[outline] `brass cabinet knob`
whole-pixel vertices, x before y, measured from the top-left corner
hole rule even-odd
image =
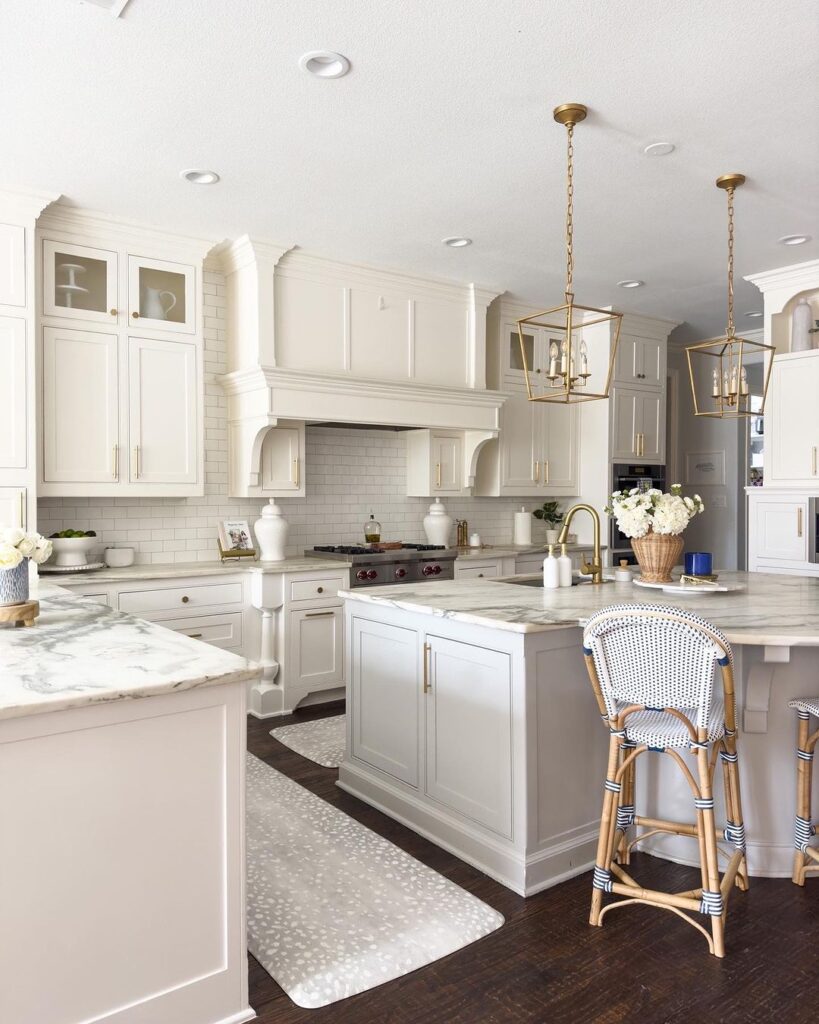
[[[190,598],[186,595],[181,598],[182,603],[188,603],[190,599],[188,599]]]
[[[137,312],[132,312],[131,317],[132,315],[132,319],[138,319],[139,317],[139,313]]]
[[[320,587],[317,587],[317,593],[321,594],[324,592],[324,588],[322,586],[318,586]]]
[[[110,308],[109,312],[111,316],[117,316],[119,311],[115,308]]]

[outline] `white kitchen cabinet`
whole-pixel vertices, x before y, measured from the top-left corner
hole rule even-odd
[[[351,618],[350,644],[351,648],[347,711],[353,756],[414,789],[419,786],[419,664],[422,653],[420,634],[415,630],[371,620],[362,615]]]
[[[409,496],[433,496],[458,495],[464,492],[464,442],[462,434],[452,431],[417,430],[407,432],[407,487]]]
[[[780,355],[774,359],[765,414],[765,486],[801,486],[816,487],[819,483],[819,350]]]
[[[13,527],[25,529],[26,525],[27,492],[25,487],[9,487],[1,486],[0,491],[0,527]]]
[[[508,653],[428,634],[425,649],[428,683],[425,698],[425,792],[431,798],[506,837],[511,837],[512,811],[511,742],[512,687],[511,659]]]
[[[0,223],[0,305],[26,306],[26,266],[25,251],[26,243],[25,228],[21,225]]]
[[[504,495],[515,494],[525,495],[541,493],[541,429],[543,418],[536,403],[530,403],[524,395],[511,395],[504,404],[501,411],[501,427],[497,447],[497,456],[499,460],[499,493]],[[491,456],[494,450],[488,450],[486,455]],[[483,461],[483,454],[478,458]],[[479,493],[484,493],[482,487]]]
[[[158,330],[164,332],[193,334],[196,330],[196,303],[195,284],[196,276],[194,267],[172,261],[153,259],[140,256],[128,255],[128,324],[130,328]]]
[[[129,480],[133,484],[193,484],[197,481],[198,419],[197,376],[197,347],[193,342],[160,340],[130,337],[128,343]]]
[[[116,325],[119,319],[118,296],[118,253],[107,249],[44,238],[43,243],[42,286],[42,308],[44,316],[65,318],[92,323],[102,322]]]
[[[264,438],[261,451],[261,486],[263,495],[275,496],[279,495],[304,497],[306,493],[305,482],[305,423],[301,421],[280,421],[276,427],[271,428]]]
[[[616,461],[626,461],[638,458],[654,463],[663,463],[665,456],[665,389],[640,389],[615,386],[611,394],[611,458]]]
[[[631,336],[621,332],[615,360],[614,383],[640,387],[640,386],[664,388],[666,377],[666,344],[665,339]]]
[[[118,340],[117,335],[57,327],[45,327],[43,331],[43,399],[42,418],[43,440],[43,482],[76,484],[103,483],[115,485],[123,473],[119,436],[119,385]]]
[[[289,663],[288,682],[305,694],[343,685],[343,607],[339,604],[333,607],[309,611],[303,610],[290,610],[288,629],[289,639]]]
[[[454,563],[455,579],[470,579],[495,578],[508,575],[515,575],[515,562],[513,557],[483,558],[463,557],[459,556]]]
[[[26,321],[22,318],[1,316],[0,321],[0,418],[0,469],[24,468],[27,464],[27,362]]]
[[[752,534],[752,559],[782,566],[804,564],[808,557],[808,502],[806,497],[781,497],[762,495],[758,500],[753,501],[751,526]],[[760,565],[751,565],[751,571],[759,571]]]

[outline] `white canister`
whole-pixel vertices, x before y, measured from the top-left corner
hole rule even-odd
[[[812,344],[811,328],[813,323],[813,317],[812,306],[804,296],[796,305],[793,310],[791,320],[791,337],[790,352],[798,352],[811,350]]]
[[[557,589],[560,585],[558,560],[554,555],[553,550],[553,546],[549,545],[548,553],[543,563],[543,583],[544,589]]]
[[[259,548],[261,561],[281,561],[285,559],[285,549],[289,525],[283,516],[280,508],[276,504],[272,497],[268,504],[261,509],[261,517],[254,524],[254,532]]]
[[[434,502],[429,506],[429,511],[423,520],[423,528],[429,544],[448,546],[450,533],[453,525],[453,521],[440,499],[436,498]]]
[[[531,531],[532,521],[532,516],[522,507],[520,512],[514,512],[514,522],[513,543],[517,546],[524,546],[531,545],[532,541],[532,535]]]
[[[104,550],[104,560],[106,565],[111,568],[117,568],[128,567],[134,564],[135,556],[135,549],[131,547],[109,547]]]

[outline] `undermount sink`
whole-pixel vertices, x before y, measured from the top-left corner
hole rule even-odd
[[[543,578],[541,574],[531,576],[531,575],[511,577],[494,578],[493,582],[498,582],[543,589]],[[589,578],[573,575],[571,585],[576,586],[597,585]],[[601,583],[608,583],[613,581],[605,579]]]

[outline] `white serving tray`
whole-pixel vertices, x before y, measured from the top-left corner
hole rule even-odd
[[[43,563],[38,568],[38,572],[46,574],[70,573],[85,572],[105,568],[105,562],[96,562],[73,566],[59,566],[55,564]]]
[[[703,594],[732,593],[740,592],[746,589],[744,585],[739,583],[728,583],[716,581],[712,582],[690,583],[677,580],[670,583],[658,583],[643,581],[639,577],[632,580],[635,586],[661,590],[665,593],[699,595]]]

